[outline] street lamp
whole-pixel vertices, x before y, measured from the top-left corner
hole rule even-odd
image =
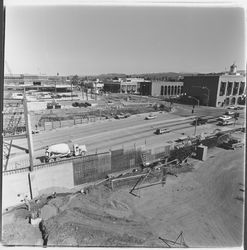
[[[193,99],[197,101],[197,104],[199,108],[199,99],[196,98],[192,96],[188,96],[189,99]]]
[[[205,86],[192,86],[193,88],[197,88],[206,89],[208,93],[207,94],[207,107],[209,103],[210,92],[209,88]]]
[[[189,99],[193,99],[197,101],[197,104],[199,108],[199,99],[196,98],[191,96],[188,96]],[[192,113],[194,113],[194,104],[193,106]]]

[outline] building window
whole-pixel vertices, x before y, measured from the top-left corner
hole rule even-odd
[[[177,95],[178,94],[177,91],[177,86],[175,86],[175,93],[173,94]]]
[[[160,95],[163,95],[164,93],[164,86],[161,86],[161,90]]]
[[[239,82],[234,82],[233,95],[237,95],[239,86]]]
[[[221,82],[220,91],[220,96],[226,95],[225,94],[226,86],[226,82]]]
[[[237,102],[238,105],[245,105],[245,98],[243,95],[242,97],[238,97]]]
[[[174,86],[172,86],[171,89],[171,95],[174,95]]]
[[[228,82],[227,91],[227,95],[226,93],[227,96],[231,95],[232,91],[232,87],[233,83],[232,82]]]
[[[170,86],[168,86],[168,95],[170,95]]]
[[[235,105],[236,99],[234,96],[231,101],[231,105]]]
[[[167,95],[167,86],[165,86],[165,91],[164,95]]]
[[[228,99],[227,97],[225,100],[225,105],[229,105],[230,101],[229,97]]]
[[[240,85],[239,91],[239,95],[242,95],[244,93],[245,83],[246,82],[241,82]]]

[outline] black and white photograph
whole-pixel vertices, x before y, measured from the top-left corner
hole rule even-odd
[[[2,209],[1,242],[2,246],[47,247],[72,247],[177,248],[228,248],[243,249],[244,241],[246,102],[246,8],[239,3],[183,3],[111,1],[27,1],[5,0],[3,7],[3,48],[1,92],[1,147]]]

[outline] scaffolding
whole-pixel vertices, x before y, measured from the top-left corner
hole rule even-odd
[[[30,154],[29,155],[30,170],[32,171],[33,167],[33,155],[32,134],[30,120],[27,105],[26,94],[24,89],[24,100],[18,100],[13,99],[12,102],[5,103],[5,107],[3,113],[4,120],[3,129],[3,158],[2,162],[3,170],[4,171],[8,170],[8,164],[12,146],[25,151]],[[28,142],[28,149],[19,146],[13,145],[13,140],[19,136],[26,137]],[[19,133],[21,130],[21,136]]]

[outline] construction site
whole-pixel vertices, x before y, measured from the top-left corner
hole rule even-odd
[[[47,107],[32,111],[38,101],[29,100],[24,90],[22,100],[5,99],[4,114],[3,195],[3,220],[2,241],[6,245],[47,246],[105,246],[146,247],[208,247],[241,246],[243,242],[243,213],[245,182],[244,178],[245,124],[244,110],[240,112],[239,118],[232,126],[218,127],[217,118],[225,110],[206,107],[196,108],[192,116],[190,106],[169,103],[157,98],[126,95],[117,95],[99,96],[90,102],[98,104],[87,107],[71,107],[72,101],[60,101],[61,107],[52,111]],[[52,151],[52,146],[57,148],[73,146],[69,154]],[[197,124],[198,117],[206,117],[208,122],[202,125]],[[156,134],[158,128],[163,128],[166,133]],[[76,145],[84,151],[77,154]]]

